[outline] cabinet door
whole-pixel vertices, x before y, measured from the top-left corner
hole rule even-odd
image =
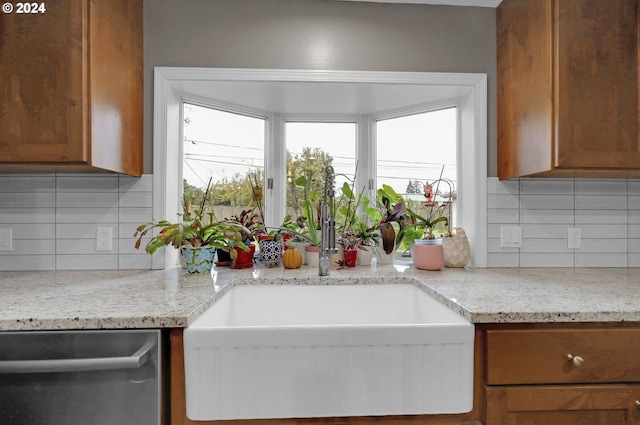
[[[601,385],[599,386],[530,386],[508,387],[487,387],[486,394],[487,398],[486,425],[492,425],[617,425],[640,424],[640,411],[635,403],[640,397],[640,386],[614,385]]]
[[[58,0],[45,3],[46,13],[35,14],[0,13],[0,162],[19,163],[86,162],[88,157],[87,138],[87,124],[88,114],[86,98],[87,70],[87,61],[85,53],[86,17],[86,2],[77,0]]]
[[[556,136],[554,167],[563,169],[588,168],[620,169],[625,168],[640,168],[640,156],[638,140],[638,4],[636,0],[555,0],[555,62],[554,89]]]

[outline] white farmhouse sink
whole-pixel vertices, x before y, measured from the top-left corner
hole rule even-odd
[[[187,416],[193,420],[239,419],[461,413],[471,411],[473,394],[473,325],[411,284],[372,284],[368,285],[242,285],[234,287],[184,331]]]

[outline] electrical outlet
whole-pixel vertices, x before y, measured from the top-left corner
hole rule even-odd
[[[12,229],[10,228],[1,228],[0,231],[0,251],[11,251],[13,250],[12,241]]]
[[[97,227],[96,247],[96,251],[113,251],[112,234],[112,227]]]
[[[519,226],[501,226],[501,248],[522,248],[522,228]]]
[[[581,228],[568,228],[568,248],[571,249],[577,249],[581,248]]]

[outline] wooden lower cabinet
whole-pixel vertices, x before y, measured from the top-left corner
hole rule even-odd
[[[640,424],[640,410],[635,402],[640,399],[640,385],[555,385],[551,386],[490,386],[486,388],[486,425],[621,425]]]
[[[484,325],[484,341],[485,425],[640,425],[640,328],[637,323],[602,323],[562,324],[545,324]]]

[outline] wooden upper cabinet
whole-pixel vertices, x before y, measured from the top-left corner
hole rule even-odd
[[[143,137],[142,132],[143,99],[142,14],[142,0],[58,0],[44,3],[47,11],[36,14],[0,14],[0,172],[75,171],[109,171],[139,176],[142,172]]]
[[[637,0],[503,0],[497,11],[498,145],[498,177],[502,179],[524,176],[601,177],[640,177],[638,53],[638,29],[639,7]]]

